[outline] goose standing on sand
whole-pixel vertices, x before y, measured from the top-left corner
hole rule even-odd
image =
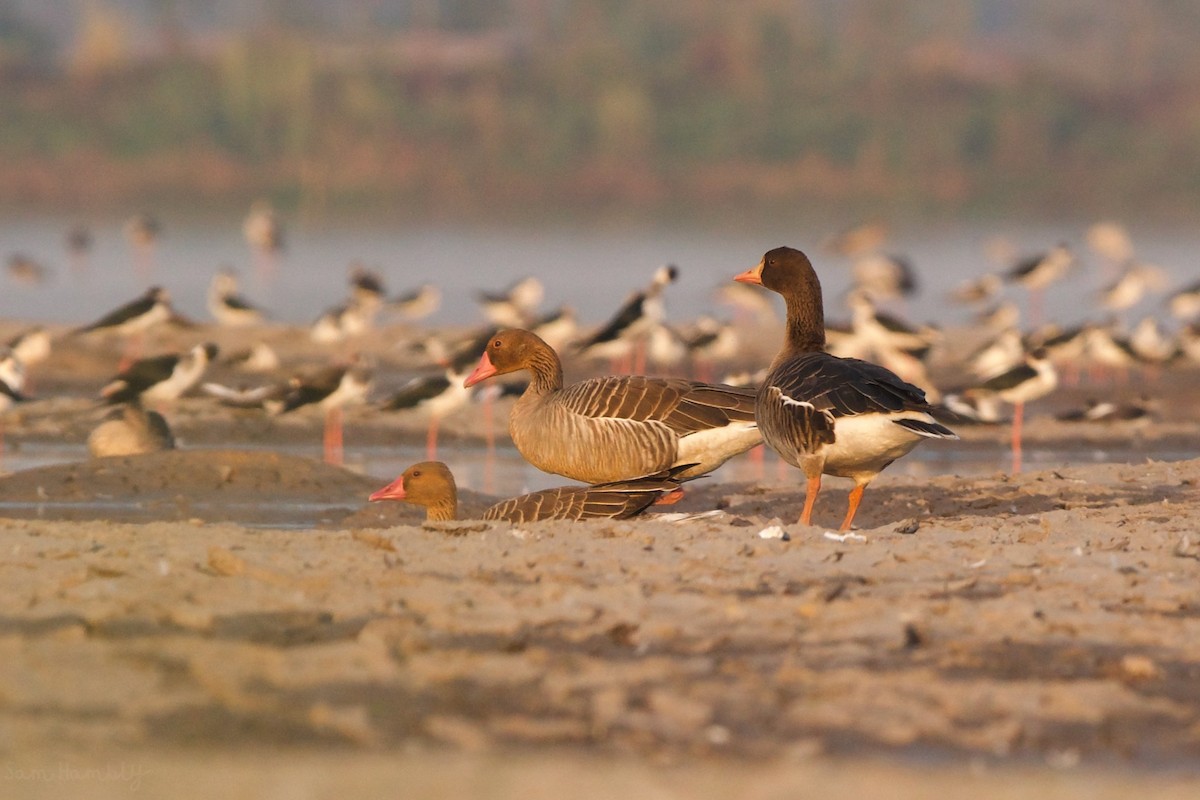
[[[924,438],[957,439],[957,435],[933,419],[924,392],[882,367],[853,358],[840,358],[826,353],[822,293],[818,278],[806,254],[786,246],[767,251],[758,265],[736,276],[736,281],[761,285],[784,296],[787,312],[785,340],[757,394],[756,415],[764,440],[788,463],[804,471],[807,479],[806,499],[800,522],[808,526],[824,473],[854,480],[841,530],[849,530],[867,485],[887,466],[910,451]]]
[[[590,336],[581,341],[578,346],[580,354],[586,357],[610,358],[614,371],[619,371],[617,362],[623,362],[638,374],[645,372],[646,340],[653,328],[665,320],[665,310],[662,298],[663,289],[678,278],[678,268],[671,264],[657,269],[649,287],[630,296],[607,323]],[[632,364],[628,363],[632,354]]]
[[[540,491],[505,500],[490,507],[483,512],[482,519],[520,523],[547,520],[624,519],[635,516],[657,503],[670,503],[678,498],[679,480],[664,476],[652,476],[634,480],[609,483],[595,486],[559,487]],[[452,474],[444,462],[428,461],[411,466],[395,481],[370,495],[369,501],[398,500],[425,507],[427,521],[448,521],[457,519],[457,488]]]
[[[216,356],[218,349],[212,342],[194,346],[187,354],[167,354],[138,360],[122,371],[100,390],[100,394],[106,403],[113,404],[134,402],[165,403],[176,400],[199,382],[208,366]]]
[[[564,388],[561,362],[555,351],[530,331],[509,328],[494,335],[465,385],[472,386],[492,376],[527,370],[532,374],[529,386],[513,406],[509,422],[510,435],[524,458],[539,469],[591,484],[625,480],[656,474],[683,465],[692,465],[677,476],[682,480],[700,477],[762,441],[754,420],[754,391],[716,384],[638,376],[597,377]]]

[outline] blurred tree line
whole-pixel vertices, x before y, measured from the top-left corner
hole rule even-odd
[[[0,202],[81,205],[157,200],[220,201],[266,194],[281,203],[318,209],[402,203],[432,213],[481,213],[501,209],[791,209],[808,206],[925,211],[1011,211],[1073,213],[1192,212],[1200,208],[1200,17],[1200,3],[1184,0],[1099,4],[1083,0],[319,0],[61,0],[65,21],[27,1],[0,5]]]

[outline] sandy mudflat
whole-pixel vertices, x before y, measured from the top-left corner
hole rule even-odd
[[[698,481],[672,512],[720,512],[700,519],[512,526],[466,522],[425,528],[412,508],[363,502],[381,480],[264,449],[273,441],[319,441],[319,415],[269,419],[190,398],[171,411],[172,424],[190,446],[174,453],[45,467],[0,477],[0,796],[345,797],[349,796],[610,797],[1197,797],[1200,772],[1200,460],[1159,460],[1163,454],[1200,453],[1193,371],[1165,379],[1163,414],[1150,425],[1066,425],[1034,409],[1029,443],[1079,455],[1060,469],[921,479],[886,473],[868,490],[856,537],[840,541],[796,524],[803,498],[795,475],[744,483]],[[82,391],[33,403],[7,421],[12,446],[58,438],[80,443],[97,416]],[[360,437],[421,440],[421,423],[362,414],[349,417]],[[1004,428],[964,428],[960,446],[1005,459]],[[844,510],[846,483],[830,480],[815,513],[821,525],[835,527]],[[478,421],[468,413],[447,422],[451,437],[478,437]],[[1087,463],[1117,447],[1136,464]],[[464,512],[479,511],[490,499],[464,491]],[[780,518],[790,541],[758,536]],[[43,387],[66,386],[65,377],[48,375]]]
[[[0,728],[4,796],[36,795],[79,784],[97,796],[121,796],[136,776],[150,794],[258,796],[266,785],[311,785],[313,798],[387,786],[440,787],[457,796],[720,796],[785,797],[798,786],[844,792],[886,788],[914,798],[937,786],[970,787],[973,796],[1014,797],[1035,786],[1042,796],[1122,796],[1120,789],[1149,779],[1165,796],[1200,764],[1200,460],[1130,466],[1100,465],[1002,478],[881,479],[869,492],[859,539],[834,541],[822,529],[787,525],[790,542],[758,537],[774,516],[794,520],[802,500],[793,485],[698,485],[677,510],[724,509],[700,520],[507,525],[467,523],[422,527],[403,506],[355,507],[371,480],[312,463],[306,472],[289,462],[281,492],[308,490],[348,515],[312,530],[268,530],[199,520],[134,524],[17,520],[1,523]],[[193,504],[248,493],[280,462],[271,454],[190,453]],[[98,463],[130,481],[170,483],[175,465],[159,456]],[[845,493],[832,485],[816,515],[835,523]],[[25,474],[1,482],[15,493]]]

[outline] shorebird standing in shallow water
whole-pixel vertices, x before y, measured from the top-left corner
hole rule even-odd
[[[236,273],[229,267],[223,267],[214,276],[209,287],[207,299],[207,306],[210,313],[219,325],[230,327],[246,327],[262,324],[266,318],[264,311],[243,297],[239,292],[238,279]]]
[[[1036,327],[1042,323],[1044,315],[1044,291],[1048,286],[1064,277],[1073,265],[1075,260],[1073,253],[1066,244],[1059,244],[1045,252],[1019,260],[1004,276],[1008,282],[1022,284],[1030,293],[1030,323]]]
[[[137,402],[158,403],[169,403],[175,401],[199,382],[207,368],[218,352],[217,345],[210,343],[197,345],[185,354],[167,354],[136,361],[101,389],[100,395],[109,404]]]
[[[437,311],[441,304],[442,296],[440,289],[432,284],[424,284],[413,290],[402,294],[389,301],[388,306],[406,320],[415,322],[424,319]]]
[[[4,418],[8,411],[19,403],[24,402],[28,399],[19,391],[19,387],[11,385],[9,381],[15,373],[7,372],[0,376],[0,464],[2,466],[4,450]]]
[[[147,283],[155,268],[157,242],[161,232],[161,226],[157,218],[147,213],[141,212],[133,215],[126,222],[123,228],[123,232],[133,251],[133,260],[135,272]]]
[[[367,366],[359,356],[355,356],[349,363],[327,367],[310,375],[293,379],[287,393],[281,401],[272,401],[267,407],[271,413],[286,413],[307,405],[315,405],[326,413],[323,438],[323,453],[326,463],[340,466],[344,461],[343,407],[350,405],[359,405],[365,402],[372,384],[373,370]]]
[[[84,223],[78,223],[71,226],[66,233],[64,239],[67,252],[72,271],[76,274],[80,274],[86,271],[93,242],[93,237],[90,229]]]
[[[1027,354],[1021,363],[993,377],[968,392],[968,396],[987,397],[997,397],[1013,406],[1012,435],[1012,473],[1020,473],[1022,465],[1022,429],[1025,404],[1049,394],[1058,386],[1057,372],[1044,350],[1039,348]]]
[[[759,285],[783,295],[787,311],[785,341],[756,395],[756,418],[764,440],[788,463],[804,471],[807,481],[805,505],[799,522],[809,526],[824,473],[854,480],[841,530],[850,530],[866,486],[889,464],[911,451],[923,438],[958,439],[955,433],[933,419],[924,392],[881,366],[853,358],[840,358],[826,352],[822,292],[818,276],[804,252],[781,246],[765,253],[758,265],[735,276],[736,281]]]
[[[471,391],[463,383],[468,374],[466,369],[457,372],[454,367],[448,367],[445,373],[414,378],[381,404],[382,409],[388,411],[405,411],[417,413],[428,417],[428,426],[426,444],[427,459],[432,460],[436,458],[439,423],[444,417],[465,406],[470,398]]]
[[[142,296],[115,309],[94,322],[74,330],[72,335],[81,335],[98,332],[111,332],[126,339],[121,364],[122,369],[140,355],[143,334],[151,328],[169,320],[174,316],[168,291],[162,287],[152,286]]]
[[[544,286],[538,278],[530,276],[519,280],[501,292],[477,292],[477,299],[485,316],[491,324],[497,327],[524,327],[530,324],[544,298]]]
[[[243,234],[252,251],[257,267],[257,272],[261,281],[268,282],[278,269],[278,259],[284,245],[284,234],[283,223],[269,201],[259,199],[254,202],[243,223]]]
[[[662,298],[663,289],[678,278],[678,268],[672,264],[657,269],[649,287],[630,296],[607,323],[590,336],[579,342],[579,353],[586,357],[608,357],[612,362],[614,372],[644,373],[646,364],[646,339],[654,327],[665,320],[665,310]]]

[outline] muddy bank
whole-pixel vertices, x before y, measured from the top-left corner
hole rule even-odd
[[[844,539],[792,524],[803,500],[794,486],[702,486],[675,510],[721,510],[703,518],[652,517],[627,522],[421,525],[370,517],[392,509],[355,509],[332,528],[286,531],[195,521],[134,524],[3,521],[5,595],[0,610],[0,722],[9,755],[84,754],[97,747],[157,764],[228,753],[274,765],[286,754],[392,754],[406,762],[430,751],[457,764],[510,755],[554,772],[588,763],[693,764],[738,775],[749,764],[863,764],[881,758],[944,772],[965,763],[987,770],[1061,770],[1091,778],[1092,768],[1190,770],[1200,758],[1200,544],[1193,521],[1200,517],[1200,460],[1135,466],[1092,466],[1006,478],[907,480],[883,478],[867,493],[857,534]],[[830,526],[840,519],[844,494],[833,481],[815,516]],[[331,498],[359,486],[313,468],[311,476]],[[791,540],[760,538],[778,516]],[[196,497],[227,491],[213,482],[196,482]]]

